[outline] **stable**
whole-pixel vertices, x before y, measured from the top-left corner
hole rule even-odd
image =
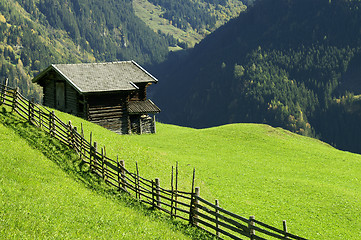
[[[139,133],[155,133],[155,114],[161,111],[150,99],[147,99],[147,87],[153,83],[157,83],[159,81],[134,61],[122,61],[120,62],[98,63],[64,64],[52,64],[35,77],[32,81],[43,87],[43,105],[78,116],[87,120],[95,123],[120,134]]]

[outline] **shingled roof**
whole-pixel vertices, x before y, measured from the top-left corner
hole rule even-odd
[[[148,100],[142,101],[130,101],[128,107],[129,113],[132,114],[152,113],[159,113],[160,111],[160,110],[149,98]]]
[[[43,71],[31,81],[40,83],[41,80],[48,72],[53,70],[59,74],[80,93],[91,93],[100,92],[119,91],[134,90],[138,89],[135,83],[156,83],[158,80],[134,61],[123,61],[119,62],[97,63],[66,64],[53,64]]]

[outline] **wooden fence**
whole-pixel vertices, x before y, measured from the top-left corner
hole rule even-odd
[[[217,199],[213,204],[199,196],[200,189],[194,187],[195,169],[193,173],[192,189],[191,192],[181,191],[178,188],[178,164],[175,169],[172,167],[171,189],[166,189],[160,186],[160,181],[158,178],[151,180],[141,177],[139,173],[138,165],[136,163],[136,172],[132,173],[126,169],[124,161],[117,158],[116,160],[107,157],[105,147],[99,149],[96,142],[92,140],[91,133],[88,141],[84,136],[83,126],[81,126],[80,132],[72,125],[71,121],[65,123],[56,116],[54,112],[27,99],[21,95],[18,88],[8,88],[6,80],[5,84],[0,84],[0,105],[5,105],[11,107],[12,111],[16,113],[29,122],[47,132],[77,152],[84,163],[88,164],[91,171],[101,177],[104,181],[117,189],[128,193],[140,201],[168,214],[172,217],[181,219],[188,222],[193,225],[201,228],[219,238],[227,237],[233,239],[291,239],[304,240],[306,239],[289,233],[285,221],[283,223],[283,229],[278,229],[256,220],[254,217],[246,218],[239,216],[220,207]]]

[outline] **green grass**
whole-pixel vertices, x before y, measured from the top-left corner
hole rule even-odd
[[[199,130],[157,123],[157,134],[120,136],[101,127],[67,114],[57,112],[56,114],[65,121],[71,120],[80,130],[80,123],[83,123],[86,137],[92,131],[94,140],[98,141],[98,146],[106,146],[108,157],[124,159],[127,168],[134,171],[137,160],[141,175],[151,179],[160,177],[162,186],[170,187],[171,166],[178,162],[180,171],[179,178],[180,189],[190,192],[193,167],[196,167],[196,186],[201,186],[201,196],[211,201],[218,198],[221,206],[245,217],[255,215],[257,219],[282,229],[282,220],[286,220],[290,232],[311,239],[361,239],[361,210],[361,186],[360,181],[361,155],[340,151],[320,141],[291,133],[282,129],[256,124],[235,124]]]
[[[282,220],[287,220],[289,231],[311,239],[361,239],[361,186],[360,182],[361,156],[338,150],[320,141],[291,133],[282,129],[256,124],[235,124],[199,130],[163,124],[157,124],[157,135],[141,135],[121,136],[110,132],[102,128],[61,113],[63,119],[71,119],[80,127],[80,122],[84,122],[85,129],[91,129],[99,146],[106,145],[108,156],[115,158],[118,153],[120,158],[124,159],[128,168],[135,170],[135,161],[139,163],[141,175],[154,179],[160,177],[162,186],[170,186],[170,178],[171,166],[178,162],[180,170],[179,183],[183,190],[190,191],[191,186],[192,170],[196,167],[196,185],[201,187],[201,196],[211,201],[218,198],[221,206],[245,217],[255,215],[257,219],[282,229]]]
[[[0,115],[0,232],[1,239],[190,239],[207,238],[203,234],[176,221],[171,221],[166,217],[148,209],[126,195],[113,191],[95,177],[90,174],[74,152],[34,127],[3,111]]]

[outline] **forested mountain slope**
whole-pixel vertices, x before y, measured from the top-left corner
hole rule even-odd
[[[159,62],[165,59],[168,52],[168,41],[153,31],[134,15],[131,0],[114,0],[108,1],[92,0],[0,0],[0,81],[9,78],[10,85],[19,87],[26,96],[39,98],[39,91],[28,81],[41,70],[53,63],[65,63],[125,60],[133,59],[142,64]]]
[[[136,15],[140,18],[151,28],[156,31],[167,36],[170,41],[171,50],[181,47],[182,48],[192,47],[208,34],[231,19],[238,16],[240,12],[245,11],[247,7],[255,1],[253,0],[172,0],[133,0],[133,5]]]
[[[284,0],[259,0],[244,13],[217,30],[193,49],[181,55],[172,54],[166,63],[158,68],[159,85],[156,90],[155,99],[162,109],[161,120],[170,123],[196,127],[206,127],[234,122],[252,122],[265,123],[285,128],[304,135],[317,136],[343,149],[361,152],[361,144],[358,140],[361,130],[357,123],[361,121],[359,100],[353,96],[354,85],[358,85],[361,80],[356,71],[360,67],[361,19],[361,2],[357,1],[301,0],[290,1]]]
[[[53,63],[96,62],[127,60],[134,60],[143,65],[159,63],[165,59],[168,53],[168,47],[173,46],[186,48],[187,43],[183,39],[179,40],[176,32],[164,30],[170,25],[187,35],[185,28],[191,27],[193,32],[213,31],[216,27],[208,22],[212,19],[217,19],[218,26],[237,14],[245,7],[242,2],[249,4],[254,0],[241,1],[233,0],[231,2],[202,0],[196,1],[183,0],[184,4],[179,5],[178,1],[167,1],[172,5],[168,5],[163,1],[150,1],[162,8],[162,19],[169,22],[160,29],[152,27],[151,19],[144,18],[140,19],[134,10],[134,5],[139,6],[139,1],[127,0],[110,0],[106,1],[96,0],[0,0],[0,82],[8,78],[11,86],[18,86],[25,96],[39,100],[41,95],[40,90],[28,81],[41,70]],[[173,20],[178,19],[182,22],[187,21],[187,24],[180,24]],[[194,7],[194,11],[188,11]]]

